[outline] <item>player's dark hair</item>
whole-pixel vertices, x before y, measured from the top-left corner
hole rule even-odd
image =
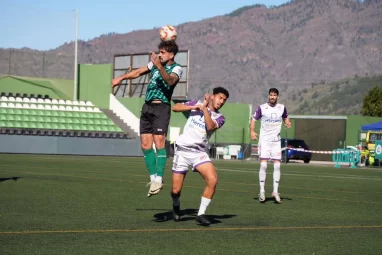
[[[176,41],[161,41],[159,45],[158,46],[158,50],[163,49],[174,54],[175,56],[178,53],[179,49],[178,50],[178,45],[174,42]]]
[[[227,98],[228,100],[229,96],[229,93],[225,88],[221,87],[217,87],[213,89],[213,95],[219,94],[220,93],[224,94]]]
[[[272,93],[276,93],[278,97],[279,93],[278,89],[274,88],[270,88],[269,90],[269,94]]]

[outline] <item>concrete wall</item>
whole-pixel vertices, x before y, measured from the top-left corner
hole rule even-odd
[[[86,101],[90,101],[99,108],[104,109],[109,109],[109,102],[110,96],[109,96],[112,91],[111,85],[112,75],[112,65],[108,64],[97,64],[97,65],[79,64],[78,75],[79,92],[78,94],[79,100]]]
[[[63,137],[30,136],[16,135],[0,135],[0,153],[41,154],[51,154],[74,155],[98,155],[121,156],[143,156],[140,146],[140,139],[119,139],[85,138]]]
[[[14,94],[14,97],[18,92],[22,95],[25,93],[29,94],[33,94],[36,96],[39,94],[43,95],[48,95],[52,98],[57,99],[67,99],[72,100],[73,94],[73,81],[71,80],[52,79],[20,77],[12,76],[5,76],[0,78],[0,91],[8,94],[10,92]]]

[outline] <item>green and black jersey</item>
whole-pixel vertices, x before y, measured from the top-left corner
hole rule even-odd
[[[170,104],[172,96],[175,86],[169,86],[163,79],[159,71],[155,65],[151,61],[147,66],[151,72],[150,76],[151,76],[146,92],[145,102],[150,102],[154,100],[159,100],[166,104]],[[176,63],[172,63],[174,64],[164,66],[164,68],[168,74],[175,73],[180,79],[182,75],[182,69],[180,65]]]

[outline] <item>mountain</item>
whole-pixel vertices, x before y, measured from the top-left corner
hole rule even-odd
[[[261,5],[246,6],[226,15],[211,18],[196,22],[185,23],[177,26],[178,36],[177,41],[181,49],[190,49],[189,98],[200,97],[214,86],[225,86],[230,90],[230,102],[244,102],[256,105],[266,100],[268,89],[273,86],[279,88],[283,103],[300,105],[302,90],[310,90],[317,84],[329,86],[330,82],[357,76],[373,76],[382,74],[382,1],[376,0],[355,1],[351,0],[295,0],[277,7],[267,8]],[[115,53],[138,53],[156,50],[159,38],[158,29],[134,31],[126,34],[111,33],[88,41],[79,41],[79,63],[111,63]],[[58,60],[49,62],[44,66],[58,77],[63,74],[72,79],[73,58],[69,57],[74,51],[74,43],[67,43],[54,50],[46,52],[44,56],[59,56]],[[16,71],[24,70],[20,75],[30,72],[41,74],[41,69],[36,66],[41,62],[41,58],[35,57],[28,61],[23,58],[22,50],[10,50],[15,53],[12,57],[12,63],[17,63]],[[1,49],[0,54],[0,73],[9,73],[9,49]],[[41,56],[41,52],[29,50],[29,54]]]

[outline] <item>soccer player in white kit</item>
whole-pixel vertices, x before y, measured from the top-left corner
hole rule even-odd
[[[289,119],[286,107],[282,104],[278,104],[277,102],[279,95],[279,91],[275,88],[271,88],[269,91],[268,102],[259,106],[253,116],[250,125],[250,131],[251,139],[255,140],[259,137],[255,130],[256,121],[261,120],[259,143],[259,147],[260,167],[259,176],[260,190],[259,199],[261,203],[265,202],[265,187],[267,163],[269,159],[274,162],[273,182],[273,188],[272,197],[274,197],[276,203],[282,203],[278,192],[278,188],[280,179],[280,167],[282,151],[281,150],[281,140],[280,133],[283,120],[287,128],[291,128],[291,123]]]
[[[209,157],[206,151],[208,147],[208,141],[214,132],[225,124],[225,117],[218,111],[225,103],[229,96],[229,92],[224,88],[218,87],[213,89],[213,95],[206,94],[203,102],[196,100],[175,104],[172,109],[175,112],[180,112],[191,111],[182,134],[176,139],[175,146],[175,151],[172,170],[173,174],[172,179],[172,186],[171,195],[173,202],[173,215],[175,222],[180,220],[180,198],[185,176],[191,165],[193,171],[198,172],[204,178],[206,185],[202,195],[200,207],[196,219],[197,223],[204,226],[212,224],[204,214],[213,197],[215,192],[218,179],[216,170]]]

